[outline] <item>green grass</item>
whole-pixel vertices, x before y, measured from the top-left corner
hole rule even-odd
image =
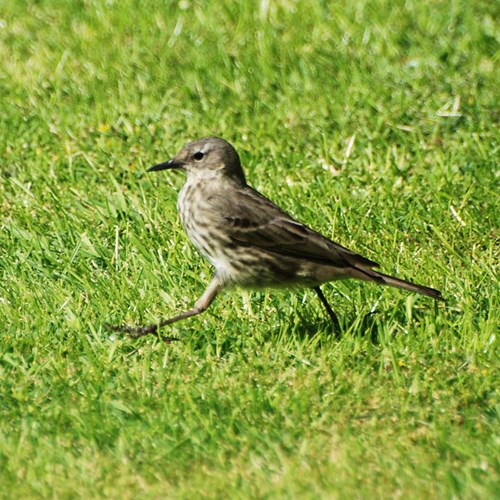
[[[492,498],[499,495],[499,364],[498,360],[500,183],[498,82],[499,10],[494,1],[263,1],[259,2],[39,1],[6,0],[0,10],[0,322],[0,496],[5,498],[142,497],[311,498],[328,497]],[[196,253],[180,226],[175,203],[182,175],[144,173],[148,166],[171,157],[184,142],[212,134],[227,138],[240,151],[249,182],[310,226],[382,264],[382,270],[440,289],[449,301],[443,304],[395,290],[350,281],[323,287],[342,320],[344,334],[337,342],[319,302],[311,291],[232,292],[220,296],[208,312],[165,330],[184,339],[169,346],[152,337],[134,341],[106,331],[105,322],[148,323],[186,309],[201,294],[211,275],[210,266]]]

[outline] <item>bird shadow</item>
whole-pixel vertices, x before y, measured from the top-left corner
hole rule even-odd
[[[335,325],[328,317],[319,317],[312,321],[309,317],[302,317],[294,325],[291,334],[300,340],[312,339],[319,335],[324,335],[333,341],[340,341],[344,335],[357,336],[367,338],[372,344],[379,344],[380,326],[380,319],[377,312],[368,312],[356,317],[348,317],[350,316],[339,317],[339,326]]]

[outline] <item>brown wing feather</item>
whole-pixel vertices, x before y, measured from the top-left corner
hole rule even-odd
[[[330,240],[296,220],[258,192],[248,186],[239,191],[240,196],[218,201],[230,205],[230,210],[223,211],[232,215],[225,218],[225,231],[235,243],[244,246],[248,245],[260,247],[278,254],[294,256],[340,267],[355,266],[378,267],[378,264]]]

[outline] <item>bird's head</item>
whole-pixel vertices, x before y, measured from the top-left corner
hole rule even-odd
[[[150,171],[156,171],[168,169],[181,169],[185,171],[189,177],[204,179],[218,178],[230,178],[240,182],[245,183],[245,179],[238,154],[232,145],[223,139],[216,137],[207,137],[187,144],[180,150],[174,158],[166,162],[155,165],[147,170]]]

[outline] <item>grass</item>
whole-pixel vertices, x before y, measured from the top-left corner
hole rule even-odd
[[[3,498],[138,497],[329,497],[492,498],[499,495],[499,377],[498,344],[499,305],[498,8],[492,1],[225,2],[45,1],[6,0],[0,13],[0,174],[0,320],[0,481]],[[171,157],[185,141],[213,134],[225,137],[238,148],[250,183],[314,228],[382,264],[383,270],[441,289],[448,300],[446,306],[400,291],[348,282],[323,287],[343,322],[343,337],[336,341],[319,302],[311,291],[225,293],[204,315],[172,326],[167,332],[184,340],[168,346],[152,337],[134,341],[107,332],[105,322],[147,323],[183,310],[200,295],[212,272],[185,237],[174,205],[183,178],[174,174],[144,175],[146,167]]]

